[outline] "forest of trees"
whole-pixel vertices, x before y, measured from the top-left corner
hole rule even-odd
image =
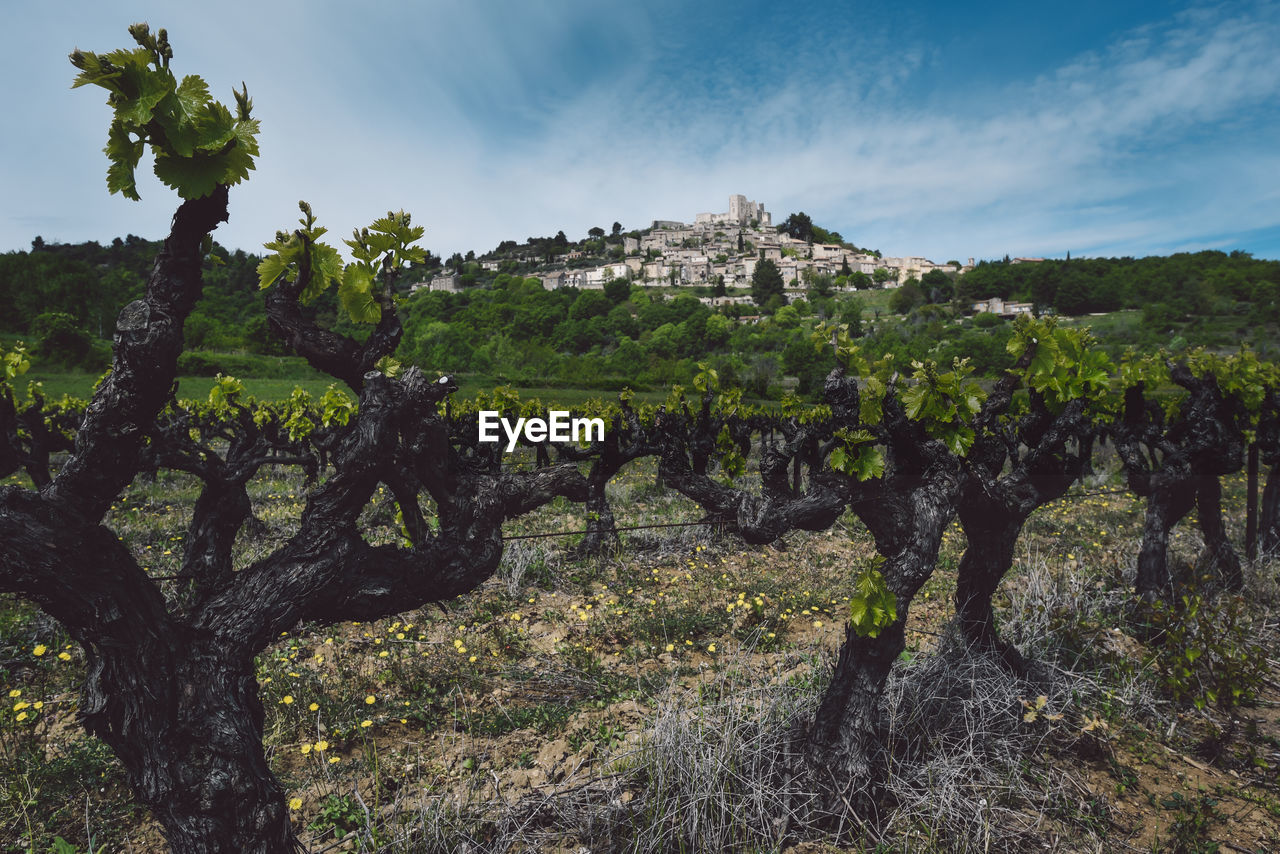
[[[1071,315],[1139,308],[1155,324],[1217,314],[1262,312],[1262,319],[1280,320],[1280,261],[1255,259],[1247,252],[1203,251],[1195,253],[1180,253],[1165,257],[1051,260],[1035,263],[983,262],[959,279],[956,296],[962,303],[994,296],[1034,302],[1038,307]]]
[[[925,356],[969,356],[981,376],[996,367],[1010,326],[992,315],[959,322],[971,302],[993,296],[1034,302],[1038,311],[1063,314],[1135,308],[1142,314],[1123,326],[1098,332],[1102,345],[1116,355],[1128,346],[1237,346],[1243,342],[1265,351],[1280,316],[1280,262],[1253,259],[1246,253],[1205,252],[1138,259],[1081,259],[1035,263],[984,262],[957,279],[935,270],[894,290],[886,314],[868,309],[865,298],[835,289],[842,280],[813,276],[805,298],[786,305],[767,263],[760,266],[759,306],[708,307],[697,298],[705,288],[669,294],[616,279],[601,290],[545,290],[538,279],[515,273],[484,271],[473,261],[460,261],[475,285],[456,293],[421,291],[401,294],[405,333],[396,355],[402,361],[500,381],[604,389],[656,387],[691,380],[699,362],[709,362],[731,383],[743,385],[759,398],[781,394],[781,377],[792,376],[801,395],[812,395],[833,363],[810,343],[815,323],[844,322],[870,352],[894,354],[903,365]],[[27,338],[47,366],[99,371],[106,367],[113,307],[137,296],[158,244],[131,235],[110,243],[55,244],[36,239],[30,251],[0,254],[0,299],[15,309],[0,318],[0,332]],[[256,270],[261,257],[215,246],[204,267],[205,297],[187,322],[183,373],[197,375],[279,376],[306,368],[277,359],[290,351],[263,318]],[[341,316],[335,296],[326,293],[306,308],[313,317],[358,335]],[[440,260],[431,256],[399,277],[400,286],[430,275]],[[764,314],[765,322],[743,324],[736,319],[747,312]],[[505,261],[506,269],[528,265]]]

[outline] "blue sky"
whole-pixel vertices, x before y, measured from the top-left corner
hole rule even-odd
[[[564,232],[578,239],[593,225],[642,227],[655,218],[691,220],[696,212],[725,210],[732,192],[764,202],[778,220],[799,209],[860,245],[940,260],[1009,255],[1143,255],[1204,248],[1238,249],[1280,259],[1280,3],[987,3],[967,8],[956,4],[542,1],[226,3],[145,3],[6,4],[3,52],[5,133],[0,134],[0,250],[26,248],[34,236],[70,242],[132,234],[162,237],[177,199],[150,176],[140,184],[141,203],[106,194],[104,143],[110,113],[97,89],[71,90],[70,49],[104,51],[131,43],[125,27],[136,19],[169,29],[176,74],[199,73],[227,103],[233,86],[246,81],[263,128],[257,173],[232,192],[231,219],[215,235],[225,245],[253,250],[297,219],[296,200],[310,200],[322,222],[341,236],[389,209],[406,208],[428,231],[424,242],[436,253],[491,249],[501,240]]]

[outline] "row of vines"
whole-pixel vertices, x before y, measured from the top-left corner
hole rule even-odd
[[[839,327],[816,335],[813,346],[836,357],[819,406],[756,410],[707,370],[662,406],[642,406],[625,396],[574,413],[608,420],[604,439],[583,444],[537,444],[534,467],[511,466],[498,445],[478,442],[478,410],[530,416],[544,408],[502,389],[471,402],[452,402],[453,381],[391,360],[403,334],[393,285],[398,272],[421,255],[422,230],[404,213],[389,213],[344,241],[353,260],[345,263],[306,204],[299,229],[278,233],[259,271],[270,326],[295,352],[348,390],[266,404],[248,400],[236,380],[221,378],[205,401],[178,401],[174,390],[184,322],[199,299],[211,232],[228,216],[229,189],[253,169],[258,128],[247,91],[236,92],[235,112],[213,100],[200,77],[172,75],[168,35],[135,25],[136,49],[72,55],[80,84],[105,87],[115,116],[109,136],[109,189],[137,198],[134,169],[147,144],[155,151],[155,172],[183,198],[142,298],[123,307],[115,327],[112,367],[87,403],[46,400],[37,389],[18,391],[27,360],[19,349],[7,352],[0,401],[0,475],[26,470],[32,485],[0,487],[0,591],[31,601],[65,627],[87,658],[79,719],[119,757],[138,800],[150,808],[178,852],[291,851],[299,847],[283,792],[263,752],[263,710],[253,660],[298,626],[370,620],[453,599],[491,578],[504,551],[503,523],[557,500],[582,505],[586,552],[616,549],[619,534],[604,486],[626,466],[651,457],[663,482],[702,508],[706,521],[749,543],[769,543],[794,530],[823,530],[851,512],[867,529],[881,559],[859,574],[841,651],[821,705],[803,736],[804,769],[828,814],[873,809],[882,770],[879,701],[891,668],[904,648],[904,628],[914,597],[935,570],[943,532],[957,516],[969,542],[959,568],[956,608],[963,637],[1016,671],[1025,663],[997,634],[991,602],[1027,518],[1085,476],[1101,443],[1113,444],[1132,489],[1148,506],[1133,600],[1138,611],[1172,595],[1165,548],[1170,529],[1196,506],[1214,576],[1227,589],[1241,585],[1241,563],[1223,530],[1220,478],[1249,464],[1270,467],[1256,528],[1258,549],[1280,546],[1280,372],[1251,355],[1136,356],[1114,364],[1082,331],[1031,318],[1018,323],[1000,379],[984,388],[962,360],[948,365],[867,360]],[[153,578],[106,522],[112,503],[134,479],[162,470],[185,472],[200,482],[178,574]],[[309,482],[292,535],[236,563],[235,538],[255,520],[246,485],[267,466],[299,467]],[[362,515],[384,488],[398,506],[400,541],[376,544],[364,535]],[[331,287],[361,335],[320,326],[307,305]],[[1223,705],[1242,700],[1228,690],[1214,698]]]

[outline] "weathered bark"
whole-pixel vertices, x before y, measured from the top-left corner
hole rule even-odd
[[[924,453],[931,458],[924,470],[914,474],[909,466],[891,475],[871,490],[848,483],[850,507],[868,527],[885,562],[879,568],[896,600],[897,619],[874,637],[860,637],[849,623],[834,673],[807,737],[804,749],[807,767],[816,779],[828,808],[835,810],[846,804],[865,812],[873,803],[883,769],[880,752],[883,741],[878,705],[890,670],[905,646],[905,623],[914,597],[933,572],[944,531],[954,517],[962,480],[958,463],[936,441],[925,439]],[[907,432],[901,422],[896,428]]]
[[[0,493],[0,541],[3,545],[2,590],[21,593],[64,624],[88,654],[88,675],[81,694],[80,717],[87,730],[107,743],[121,760],[137,798],[153,810],[175,852],[282,852],[296,850],[282,792],[270,773],[261,744],[262,717],[251,655],[234,655],[172,617],[157,589],[114,534],[35,494],[8,487]]]
[[[1196,497],[1198,520],[1205,543],[1205,547],[1200,559],[1200,565],[1205,571],[1213,573],[1229,590],[1238,591],[1244,586],[1239,558],[1226,535],[1221,506],[1221,484],[1217,477],[1211,475],[1201,478]]]
[[[1149,492],[1145,514],[1143,534],[1138,557],[1135,584],[1136,593],[1147,602],[1167,597],[1170,591],[1170,579],[1167,566],[1167,547],[1171,530],[1194,506],[1196,489],[1190,478],[1178,478],[1170,480]]]
[[[579,554],[588,555],[607,555],[616,553],[622,546],[617,530],[616,521],[606,494],[606,488],[609,478],[593,467],[587,479],[588,491],[585,507],[587,532],[578,547]]]
[[[804,747],[806,768],[816,782],[827,810],[836,813],[850,812],[866,815],[874,812],[877,786],[883,772],[884,735],[878,710],[885,684],[894,664],[905,648],[905,622],[901,620],[887,627],[876,637],[861,637],[846,623],[844,641],[840,649],[830,684],[808,731]]]
[[[43,396],[37,392],[30,403],[17,414],[17,423],[21,425],[26,436],[25,448],[21,451],[21,465],[26,471],[36,489],[42,489],[52,481],[51,456],[56,451],[71,451],[75,445],[56,430],[51,430],[46,423],[45,402]],[[0,416],[0,423],[4,422],[4,418]]]
[[[967,538],[967,544],[958,568],[955,598],[957,622],[961,637],[972,647],[989,654],[1012,672],[1020,674],[1026,672],[1026,662],[1016,648],[999,637],[996,628],[992,599],[1001,582],[1013,564],[1015,545],[1028,516],[1010,512],[1002,505],[984,505],[975,501],[967,489],[959,507],[959,516]]]
[[[908,420],[892,386],[882,403],[881,433],[885,440],[886,468],[884,477],[863,481],[829,470],[811,473],[811,487],[836,493],[868,528],[883,559],[880,569],[886,585],[896,598],[896,620],[873,637],[861,637],[849,623],[834,674],[804,743],[805,764],[819,787],[825,806],[834,811],[850,806],[863,810],[872,807],[882,771],[879,702],[888,674],[905,645],[905,625],[912,599],[933,572],[944,531],[955,515],[962,479],[959,462],[941,443],[929,437],[919,423]],[[856,382],[838,369],[828,377],[823,392],[842,426],[857,427],[858,393]]]
[[[1267,556],[1280,554],[1280,452],[1280,390],[1272,389],[1268,392],[1261,408],[1254,447],[1262,464],[1266,465],[1267,469],[1257,521],[1257,544],[1260,555]]]
[[[1257,518],[1258,482],[1260,455],[1258,444],[1255,442],[1250,444],[1247,455],[1246,476],[1246,518],[1245,551],[1247,560],[1252,561],[1257,558]]]
[[[844,499],[832,489],[812,484],[809,491],[793,495],[787,482],[788,454],[775,448],[772,452],[776,457],[774,465],[762,460],[762,494],[755,494],[724,484],[705,474],[699,474],[694,471],[678,442],[672,442],[664,449],[659,468],[660,475],[667,485],[699,504],[707,514],[704,518],[740,535],[746,542],[759,545],[773,542],[791,530],[827,530],[844,511]],[[774,488],[777,478],[770,474],[771,468],[775,474],[780,472],[782,489]],[[761,454],[769,457],[771,450],[765,447]],[[663,423],[660,419],[659,430],[661,434]]]
[[[227,217],[227,188],[221,185],[210,196],[184,202],[174,216],[171,232],[160,250],[143,299],[128,304],[120,313],[114,338],[112,370],[92,397],[77,437],[75,451],[55,480],[43,491],[51,500],[74,510],[86,519],[100,520],[114,499],[137,473],[143,444],[151,424],[169,396],[183,344],[183,323],[201,294],[202,239]]]
[[[1174,419],[1166,426],[1159,405],[1143,398],[1142,384],[1126,390],[1124,416],[1112,429],[1116,449],[1125,467],[1130,489],[1147,499],[1143,538],[1138,558],[1135,585],[1137,594],[1148,602],[1166,596],[1172,588],[1167,565],[1167,546],[1171,528],[1190,511],[1205,480],[1241,470],[1245,461],[1239,402],[1223,395],[1212,372],[1196,378],[1184,364],[1170,365],[1170,377],[1189,392]],[[1221,532],[1220,509],[1215,515],[1219,530],[1205,532],[1214,539],[1215,561],[1230,559],[1216,555],[1226,541]],[[1210,486],[1206,499],[1210,505],[1217,506]],[[1228,565],[1222,566],[1228,580],[1235,574]]]
[[[615,519],[606,491],[609,483],[625,466],[643,457],[657,455],[662,448],[653,435],[653,429],[641,424],[637,414],[624,399],[618,414],[601,440],[594,441],[586,450],[570,445],[556,446],[560,458],[574,461],[591,459],[591,466],[587,475],[586,524],[587,533],[577,547],[578,554],[591,556],[617,553],[621,546]]]
[[[303,269],[294,281],[280,280],[267,292],[266,303],[267,315],[273,330],[288,342],[291,348],[317,370],[341,380],[358,393],[362,390],[365,375],[374,370],[378,361],[394,352],[403,334],[403,328],[398,315],[389,283],[385,282],[375,292],[381,309],[380,321],[363,345],[347,336],[321,327],[302,310],[299,299],[304,286],[309,279],[309,255],[304,254]],[[298,235],[305,243],[306,239],[299,231]]]
[[[222,187],[212,197],[183,204],[155,267],[144,298],[125,307],[116,332],[114,369],[89,406],[69,462],[40,494],[10,487],[0,490],[0,590],[26,597],[62,623],[87,652],[89,667],[80,707],[84,726],[109,744],[121,759],[138,799],[153,810],[174,850],[181,852],[284,852],[298,849],[281,788],[270,773],[261,744],[263,719],[254,672],[254,656],[303,619],[326,623],[394,614],[470,590],[494,573],[502,550],[502,522],[562,495],[585,501],[587,485],[574,466],[554,466],[526,475],[478,470],[458,458],[435,407],[453,387],[447,378],[429,384],[415,368],[396,381],[373,371],[356,379],[362,405],[347,427],[333,432],[335,473],[309,494],[298,533],[273,553],[236,572],[231,559],[235,535],[252,516],[244,484],[266,463],[307,464],[314,459],[235,406],[224,424],[203,424],[179,410],[160,423],[157,416],[170,397],[184,320],[200,294],[201,239],[225,216],[226,192]],[[139,472],[160,467],[184,470],[202,479],[179,579],[190,583],[171,605],[115,534],[98,524],[114,498]],[[391,485],[399,500],[416,507],[417,490],[426,489],[439,507],[439,534],[418,523],[413,548],[371,547],[360,535],[357,521],[381,482]],[[377,343],[361,349],[357,363],[371,360],[399,326],[389,302]],[[213,444],[228,442],[222,457]]]
[[[1261,500],[1258,525],[1258,542],[1260,554],[1266,556],[1280,554],[1280,458],[1271,458]]]
[[[985,405],[978,424],[979,436],[967,459],[966,476],[958,512],[968,542],[957,572],[956,606],[958,626],[962,637],[973,647],[991,654],[1014,673],[1025,673],[1026,663],[1016,649],[997,636],[991,600],[1003,577],[1012,567],[1016,542],[1028,518],[1036,509],[1063,496],[1088,466],[1092,432],[1082,399],[1070,401],[1058,414],[1051,413],[1040,394],[1030,392],[1030,411],[1014,426],[1002,429],[996,419],[1008,406],[1013,386],[1009,379],[1000,382]]]

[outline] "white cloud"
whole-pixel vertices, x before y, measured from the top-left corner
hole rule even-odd
[[[263,121],[263,155],[251,182],[233,191],[232,220],[217,235],[226,244],[253,249],[296,218],[296,199],[306,197],[338,236],[393,207],[412,210],[434,252],[485,251],[504,239],[566,231],[573,238],[618,219],[629,228],[725,207],[731,192],[762,200],[779,216],[801,209],[862,245],[938,258],[1065,252],[1139,254],[1280,228],[1272,144],[1280,123],[1280,22],[1274,4],[1184,13],[1171,22],[1148,25],[1037,77],[977,91],[921,92],[918,76],[940,60],[923,47],[897,45],[881,31],[857,43],[705,45],[698,61],[685,62],[696,45],[668,42],[667,8],[574,2],[513,4],[496,18],[487,4],[440,3],[354,20],[349,5],[261,10],[252,28],[187,13],[171,26],[183,68],[201,69],[219,93],[245,78]],[[5,161],[15,160],[15,137],[34,149],[35,167],[5,167],[10,202],[0,232],[1,245],[22,246],[37,232],[69,241],[134,232],[158,236],[167,223],[173,197],[157,185],[144,186],[141,206],[101,194],[105,162],[97,152],[105,135],[105,107],[86,108],[87,93],[65,91],[70,74],[59,52],[55,69],[33,77],[29,111],[0,149]],[[118,44],[116,23],[109,34],[79,39],[87,48]],[[182,31],[202,34],[183,54]]]

